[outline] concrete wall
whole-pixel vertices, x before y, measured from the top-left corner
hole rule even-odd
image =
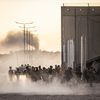
[[[70,47],[68,46],[68,42],[69,40],[73,40],[74,48],[74,55],[73,53],[74,58],[74,62],[72,63],[77,64],[78,64],[82,62],[85,63],[86,60],[89,59],[99,56],[100,56],[100,45],[99,47],[100,43],[100,7],[81,7],[77,6],[79,7],[68,6],[65,6],[61,7],[61,34],[62,42],[61,40],[62,44],[62,64],[66,63],[67,65],[69,62],[69,55],[70,55],[68,51]],[[83,60],[81,60],[82,58],[82,52],[83,54]],[[81,40],[81,37],[83,37],[83,40]],[[83,42],[83,46],[82,48],[82,44]],[[80,49],[84,48],[83,49],[83,50]],[[70,50],[71,52],[71,49]]]

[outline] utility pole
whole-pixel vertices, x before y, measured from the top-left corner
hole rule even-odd
[[[25,50],[29,50],[29,48],[28,44],[30,44],[30,30],[31,28],[35,28],[37,26],[30,27],[26,27],[25,25],[25,44],[26,42],[25,47],[26,47]],[[19,27],[24,29],[24,27],[20,26]]]
[[[16,24],[20,24],[23,25],[23,29],[24,39],[23,38],[24,42],[24,65],[25,63],[25,53],[26,47],[25,49],[26,42],[25,38],[26,40],[26,25],[29,25],[34,23],[32,22],[28,23],[16,22]]]
[[[24,23],[16,22],[16,24],[22,24],[23,26],[24,31],[23,29],[24,37],[24,53],[25,51],[25,44],[26,40],[25,42],[26,32],[26,25],[33,24],[33,22],[28,23]]]
[[[27,36],[26,38],[27,40],[27,46],[28,56],[27,54],[28,59],[27,59],[29,63],[31,63],[30,59],[32,59],[31,54],[30,50],[31,52],[30,44],[31,46],[31,34],[30,30],[31,28],[35,28],[35,26],[31,27],[26,27],[27,29],[27,34],[26,32]]]

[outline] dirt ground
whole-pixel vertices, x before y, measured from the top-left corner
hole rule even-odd
[[[100,100],[100,95],[31,95],[17,94],[0,94],[0,100]]]

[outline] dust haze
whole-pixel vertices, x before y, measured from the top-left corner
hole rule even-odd
[[[46,83],[41,80],[34,82],[22,75],[20,76],[19,80],[15,79],[17,78],[15,77],[14,81],[10,81],[8,75],[9,66],[13,66],[11,67],[15,69],[15,68],[20,66],[23,62],[25,59],[25,63],[28,64],[38,67],[40,65],[43,67],[48,67],[51,65],[53,66],[57,64],[57,65],[61,65],[61,53],[59,52],[53,52],[43,51],[39,50],[39,39],[35,35],[31,34],[31,39],[30,44],[28,41],[27,43],[35,48],[35,50],[27,51],[24,56],[23,54],[23,50],[15,51],[13,51],[13,47],[14,48],[19,48],[23,47],[23,33],[19,32],[9,32],[7,36],[6,36],[4,40],[0,41],[0,46],[6,49],[9,48],[7,49],[11,48],[12,50],[12,52],[11,52],[7,54],[0,54],[0,93],[18,93],[30,95],[31,94],[39,94],[43,95],[47,94],[52,95],[67,95],[71,94],[76,95],[82,95],[86,94],[99,93],[99,91],[95,92],[92,92],[95,88],[94,89],[89,87],[88,84],[80,83],[80,84],[76,82],[77,81],[73,79],[69,82],[64,83],[62,84],[59,79],[55,77],[52,82],[48,83]]]
[[[99,89],[98,87],[100,87],[99,84],[94,85],[97,87],[91,87],[90,88],[89,84],[83,83],[79,83],[74,79],[71,80],[71,81],[63,83],[61,83],[60,78],[59,80],[56,76],[52,81],[52,82],[47,83],[41,80],[34,82],[36,81],[31,81],[30,79],[26,78],[26,76],[25,75],[21,75],[19,78],[19,80],[16,79],[16,76],[14,76],[14,80],[12,81],[11,82],[8,76],[8,70],[9,66],[12,66],[13,68],[14,69],[19,66],[23,61],[23,54],[20,50],[20,52],[13,52],[13,53],[0,56],[0,69],[1,67],[0,74],[0,93],[18,93],[28,95],[32,94],[33,95],[80,95],[95,94],[99,94]],[[60,52],[56,52],[38,51],[31,51],[31,52],[33,56],[31,56],[32,60],[31,58],[30,64],[36,66],[41,65],[43,67],[49,67],[51,65],[60,64]]]

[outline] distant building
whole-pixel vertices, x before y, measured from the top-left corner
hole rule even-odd
[[[61,33],[62,51],[62,64],[65,64],[70,67],[73,67],[74,65],[81,64],[81,66],[85,66],[86,60],[91,59],[95,57],[100,56],[100,6],[92,6],[88,5],[82,6],[69,6],[63,5],[61,8]]]

